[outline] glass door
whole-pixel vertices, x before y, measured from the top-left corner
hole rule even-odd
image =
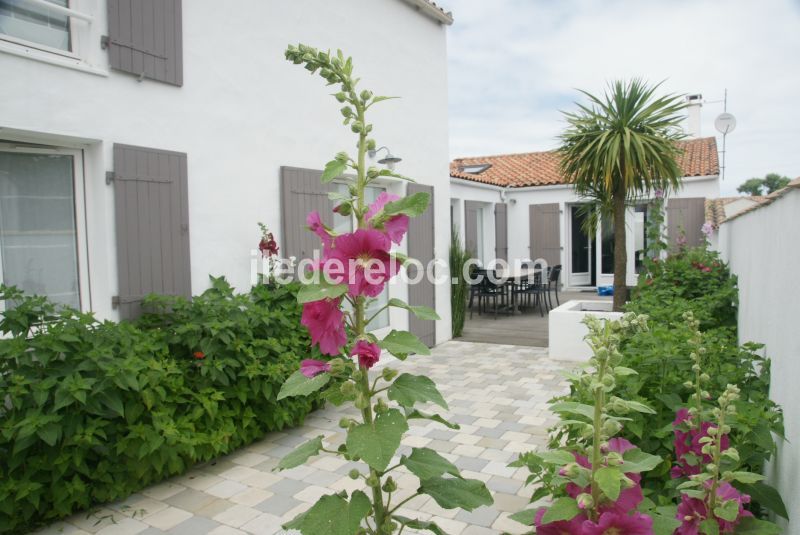
[[[571,259],[569,282],[571,286],[583,286],[592,284],[592,258],[593,250],[592,243],[593,241],[584,229],[584,223],[586,219],[586,214],[581,210],[581,206],[573,204],[570,208],[570,227],[571,247],[570,261]]]

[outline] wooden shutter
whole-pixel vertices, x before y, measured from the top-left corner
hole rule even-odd
[[[507,209],[507,205],[504,203],[496,203],[494,208],[495,222],[495,254],[497,259],[508,261],[508,232]]]
[[[316,170],[291,167],[281,167],[282,250],[286,257],[294,256],[298,259],[312,258],[315,250],[321,251],[321,243],[319,237],[307,229],[306,218],[311,211],[318,211],[324,223],[329,226],[333,226],[333,215],[332,211],[334,204],[328,197],[328,193],[335,190],[336,186],[332,183],[324,184],[320,182],[322,171]]]
[[[560,211],[558,203],[530,205],[529,221],[530,229],[530,255],[532,260],[543,259],[551,266],[561,264],[560,221]]]
[[[419,216],[411,219],[408,232],[408,256],[420,260],[425,270],[434,258],[435,221],[434,216],[434,187],[417,184],[409,184],[407,194],[411,195],[418,192],[428,192],[430,196],[430,203],[426,211]],[[426,275],[416,284],[409,284],[408,292],[409,304],[415,306],[427,306],[435,309],[435,286]],[[409,330],[429,347],[434,347],[436,338],[435,321],[417,319],[413,314],[409,313]],[[417,273],[409,273],[410,278],[415,278]]]
[[[681,232],[685,234],[687,246],[692,247],[698,246],[702,244],[704,240],[701,228],[705,221],[705,198],[670,198],[667,204],[667,232],[669,244],[674,249],[678,248],[676,241]]]
[[[113,144],[113,172],[109,177],[114,185],[119,294],[113,300],[113,304],[119,307],[121,319],[129,319],[140,315],[142,298],[151,293],[191,297],[191,279],[188,208],[187,154],[133,146]]]
[[[108,35],[103,37],[102,42],[103,47],[108,49],[110,64],[112,68],[133,74],[141,78],[146,78],[179,86],[183,85],[182,34],[182,7],[181,0],[107,0],[108,12]]]
[[[465,215],[465,248],[467,252],[474,257],[481,258],[481,252],[477,250],[478,242],[478,218],[481,214],[482,203],[474,201],[465,201],[464,205]]]

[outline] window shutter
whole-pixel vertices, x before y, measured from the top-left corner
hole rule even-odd
[[[482,203],[474,201],[464,201],[465,219],[464,225],[465,229],[465,250],[472,256],[476,258],[481,258],[481,252],[477,251],[478,241],[478,219],[482,205]]]
[[[667,233],[669,243],[673,250],[677,248],[677,238],[683,232],[686,238],[686,244],[689,248],[701,245],[704,240],[701,230],[702,225],[705,221],[705,198],[671,198],[667,204]]]
[[[180,0],[107,0],[108,10],[108,35],[103,37],[102,42],[103,47],[108,49],[110,63],[112,68],[146,78],[179,86],[183,85],[182,34],[182,5]]]
[[[507,204],[503,203],[495,203],[495,226],[496,258],[508,261],[508,233],[507,210]]]
[[[531,260],[544,259],[550,267],[561,264],[560,221],[560,209],[558,203],[530,205],[529,221],[530,229],[530,252]]]
[[[281,167],[281,176],[282,242],[283,254],[287,257],[295,256],[298,260],[313,257],[313,251],[321,249],[320,239],[307,229],[306,218],[311,211],[318,211],[324,223],[330,227],[334,224],[332,210],[335,204],[328,197],[328,193],[334,191],[335,187],[332,183],[324,184],[320,182],[323,171],[290,167]]]
[[[434,187],[418,184],[408,184],[407,195],[411,195],[418,192],[426,192],[430,194],[430,204],[424,213],[410,220],[408,232],[408,256],[418,260],[423,264],[423,269],[427,269],[429,264],[434,258],[435,221],[434,216]],[[426,306],[435,309],[435,284],[425,275],[415,284],[408,284],[408,301],[411,306]],[[436,339],[436,321],[420,320],[413,314],[409,313],[409,330],[429,347],[434,347]],[[410,279],[416,278],[418,274],[409,272]]]
[[[187,155],[182,153],[116,144],[113,149],[114,171],[109,177],[114,185],[119,295],[113,299],[113,304],[119,307],[121,319],[136,318],[141,312],[141,299],[151,293],[191,297],[191,291],[187,175]]]

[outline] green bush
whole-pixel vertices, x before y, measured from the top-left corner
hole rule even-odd
[[[136,323],[99,322],[91,315],[68,309],[59,310],[43,298],[22,296],[15,288],[0,288],[0,299],[15,302],[0,320],[0,330],[9,337],[0,341],[0,394],[6,403],[0,407],[0,532],[18,532],[96,504],[121,499],[147,485],[186,470],[192,464],[213,459],[274,430],[301,423],[308,412],[321,402],[318,397],[275,400],[281,385],[311,351],[306,331],[300,325],[300,308],[295,299],[297,287],[256,287],[248,294],[238,294],[222,279],[212,279],[212,288],[190,301],[181,298],[151,297],[147,303],[152,312]]]
[[[452,325],[452,334],[453,338],[462,336],[466,315],[467,299],[469,292],[469,285],[464,275],[464,269],[471,256],[469,252],[465,250],[462,244],[457,227],[451,225],[451,241],[449,253],[449,264],[451,280],[451,303]]]

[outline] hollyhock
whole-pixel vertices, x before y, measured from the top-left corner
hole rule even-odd
[[[383,228],[390,240],[399,245],[408,229],[409,219],[407,215],[400,214],[392,217],[383,224]],[[365,218],[369,224],[373,217],[389,202],[400,200],[399,196],[393,194],[382,192],[370,206],[366,214]],[[373,228],[370,223],[370,228]]]
[[[205,358],[205,354],[204,353],[200,351],[197,351],[193,353],[193,357],[198,360],[201,360]]]
[[[701,439],[708,436],[708,429],[715,426],[710,422],[701,422],[700,429],[691,428],[686,432],[679,427],[684,423],[688,425],[691,419],[688,409],[682,408],[676,413],[676,417],[673,422],[674,434],[674,447],[677,464],[671,468],[670,474],[673,479],[699,474],[702,466],[711,463],[712,459],[710,455],[702,453],[702,446]],[[721,440],[721,447],[723,451],[729,448],[730,442],[727,435],[722,435]],[[686,458],[686,454],[692,454],[702,461],[691,466]]]
[[[540,508],[537,513],[534,521],[537,535],[581,535],[583,532],[582,525],[586,518],[582,513],[568,521],[557,521],[545,524],[541,522],[547,510],[546,508]]]
[[[301,365],[300,370],[303,375],[308,378],[312,378],[321,373],[330,372],[331,366],[328,362],[312,359],[306,359],[301,361]]]
[[[707,221],[702,225],[701,230],[701,231],[708,239],[712,236],[714,229],[712,224],[708,221]]]
[[[651,517],[638,512],[628,515],[624,513],[614,512],[603,512],[596,523],[589,520],[585,520],[582,525],[582,535],[653,535],[653,521]]]
[[[359,340],[354,346],[351,352],[351,356],[358,356],[359,365],[368,369],[370,368],[379,361],[381,350],[377,344],[368,342],[364,340]]]
[[[344,324],[344,315],[339,307],[341,299],[325,299],[304,304],[301,320],[301,324],[308,328],[313,344],[318,344],[321,352],[328,355],[339,355],[341,347],[347,343],[347,336]]]
[[[389,238],[379,231],[371,229],[359,229],[352,233],[344,234],[336,237],[324,263],[323,268],[330,279],[338,283],[346,283],[349,288],[349,294],[354,297],[361,296],[375,297],[381,293],[386,282],[397,273],[397,262],[389,255],[390,243]],[[334,267],[339,271],[334,273]]]
[[[324,251],[326,251],[331,247],[333,239],[329,231],[322,221],[319,212],[315,211],[309,213],[306,219],[306,223],[309,229],[317,235],[321,240],[323,245]]]
[[[707,518],[708,510],[704,501],[697,498],[692,498],[684,494],[678,507],[676,518],[682,523],[675,532],[676,535],[700,535],[700,524]],[[717,517],[717,521],[721,533],[734,533],[736,526],[742,517],[753,517],[752,513],[744,509],[744,504],[750,503],[750,496],[739,492],[727,482],[721,482],[717,488],[716,494],[718,499],[722,501],[736,500],[739,505],[739,514],[736,520],[731,522]],[[710,488],[711,480],[705,483],[706,488]]]

